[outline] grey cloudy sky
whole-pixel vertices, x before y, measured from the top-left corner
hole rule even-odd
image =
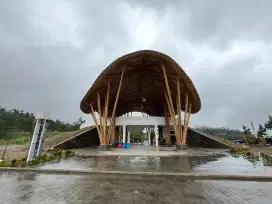
[[[90,116],[83,115],[79,108],[80,100],[103,69],[116,58],[124,54],[141,49],[153,49],[166,53],[175,59],[184,69],[191,78],[197,89],[202,101],[202,108],[200,112],[192,117],[192,125],[223,126],[239,128],[244,124],[249,125],[251,120],[256,124],[264,122],[272,111],[272,54],[272,11],[272,0],[231,0],[227,1],[219,0],[151,0],[147,1],[135,0],[102,0],[98,1],[80,0],[0,0],[0,105],[10,108],[17,108],[33,112],[44,110],[49,111],[52,117],[67,121],[75,121],[80,115],[90,121]]]

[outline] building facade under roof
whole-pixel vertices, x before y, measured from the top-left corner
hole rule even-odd
[[[116,134],[116,118],[131,112],[141,112],[150,117],[165,117],[165,122],[166,140],[168,144],[170,140],[170,125],[172,125],[175,133],[176,141],[178,145],[185,145],[190,115],[199,112],[201,105],[200,98],[191,80],[179,65],[170,57],[160,52],[149,50],[142,50],[125,55],[117,59],[108,66],[97,78],[82,100],[80,107],[83,112],[87,114],[91,114],[95,122],[99,135],[101,145],[111,145],[117,142],[118,138]],[[95,116],[99,114],[99,119]],[[157,132],[155,127],[155,133]]]

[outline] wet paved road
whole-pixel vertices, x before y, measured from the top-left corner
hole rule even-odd
[[[209,204],[226,203],[258,203],[265,204],[271,203],[272,193],[272,183],[241,182],[211,181],[187,181],[175,179],[158,178],[137,176],[129,177],[131,176],[81,176],[59,175],[42,175],[30,174],[10,175],[4,174],[0,176],[0,204],[7,204],[78,204],[97,203],[101,204],[114,203],[114,204],[147,203],[173,204],[178,203],[205,203]]]
[[[85,175],[87,176],[65,175],[48,175],[26,174],[15,175],[11,174],[4,174],[0,176],[0,204],[69,204],[74,203],[78,204],[95,203],[103,204],[112,203],[116,204],[145,203],[207,203],[211,204],[220,203],[256,203],[260,204],[271,203],[272,195],[272,183],[265,183],[228,181],[187,181],[178,179],[158,178],[143,176]],[[271,175],[272,171],[271,164],[262,157],[233,157],[227,154],[211,154],[213,155],[199,156],[165,157],[123,156],[105,156],[82,158],[73,158],[66,160],[50,162],[40,166],[40,168],[89,169],[137,171],[156,171],[179,172],[200,172],[238,174],[244,173],[251,174]]]
[[[39,166],[39,168],[52,169],[86,169],[126,171],[131,171],[142,172],[146,171],[167,172],[178,172],[187,173],[191,172],[212,173],[242,174],[268,175],[272,175],[272,164],[270,164],[260,157],[254,160],[241,157],[237,158],[231,156],[225,153],[226,154],[218,154],[203,156],[187,156],[161,157],[139,156],[105,156],[82,158],[73,158],[57,162],[51,162]]]

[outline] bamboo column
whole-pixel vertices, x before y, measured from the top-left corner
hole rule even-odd
[[[165,125],[166,139],[166,144],[169,145],[171,144],[170,131],[170,122],[168,113],[166,107],[165,108]]]
[[[107,88],[107,92],[105,100],[104,114],[103,117],[104,117],[103,120],[104,125],[103,134],[105,137],[106,144],[109,144],[110,140],[110,135],[107,134],[109,128],[108,127],[107,121],[108,119],[108,110],[109,100],[110,86],[110,82],[109,80]]]
[[[182,136],[182,142],[186,141],[185,140],[185,139],[186,135],[185,137],[186,131],[185,133],[186,129],[185,126],[186,124],[188,112],[188,94],[186,94],[185,105],[184,120],[184,122],[183,127],[184,125]]]
[[[112,144],[117,140],[116,135],[116,117],[112,117],[114,118],[111,118],[111,124],[109,124],[113,126],[112,129],[113,127],[111,134],[111,139],[110,143]]]
[[[98,124],[98,122],[95,116],[95,114],[94,109],[92,104],[90,104],[91,112],[92,117],[95,123],[99,136],[100,141],[100,145],[107,145],[114,141],[116,139],[115,137],[116,133],[115,126],[115,120],[116,116],[115,114],[119,97],[124,74],[124,68],[123,68],[120,81],[119,84],[117,94],[115,100],[114,107],[109,125],[107,124],[108,120],[108,114],[110,86],[110,82],[108,82],[107,92],[106,95],[105,102],[105,106],[102,114],[101,107],[100,94],[101,93],[97,92],[97,104],[98,112],[100,120]],[[114,128],[113,133],[112,132],[112,128],[113,130]],[[102,116],[103,113],[103,118]]]
[[[186,144],[187,136],[189,121],[191,113],[191,106],[192,106],[190,103],[189,108],[189,109],[187,113],[186,121],[184,121],[184,127],[185,131],[184,129],[183,141],[182,139],[183,144]]]
[[[182,138],[182,143],[185,144],[186,144],[187,135],[189,122],[190,117],[191,113],[191,109],[192,105],[191,102],[189,105],[189,101],[188,94],[186,94],[185,106],[184,119],[183,129]]]
[[[171,120],[172,120],[173,124],[173,126],[174,130],[177,143],[178,144],[180,144],[181,140],[180,142],[180,137],[179,135],[180,131],[178,129],[177,125],[176,121],[177,122],[175,118],[175,115],[173,110],[171,110],[170,102],[168,97],[165,91],[165,96],[168,107],[169,112]]]
[[[121,88],[123,80],[124,72],[125,69],[123,67],[122,72],[120,82],[119,84],[117,93],[115,101],[114,106],[112,113],[112,115],[111,119],[114,120],[112,119],[116,117],[116,115],[115,115],[118,102]],[[113,126],[114,123],[110,122],[112,123],[110,124],[108,134],[111,135],[112,129],[116,128],[114,127]]]
[[[97,101],[98,109],[99,119],[100,133],[101,135],[100,140],[100,144],[104,145],[105,143],[105,135],[103,135],[104,131],[103,121],[101,107],[100,93],[98,91],[97,94]]]
[[[167,77],[165,68],[163,64],[162,65],[162,69],[165,81],[166,90],[165,92],[165,96],[168,107],[168,108],[170,115],[171,119],[173,123],[174,130],[176,138],[177,144],[181,144],[181,142],[180,138],[181,138],[180,134],[180,130],[177,123],[175,116],[175,112],[172,100],[171,93],[169,86],[169,85]]]
[[[91,112],[92,117],[95,123],[98,133],[100,141],[100,143],[102,139],[100,138],[102,137],[101,134],[102,136],[101,132],[101,128],[98,123],[97,118],[96,120],[94,109],[92,104],[90,104]]]
[[[181,121],[182,123],[181,118],[181,101],[180,96],[181,98],[180,87],[180,82],[178,77],[177,79],[177,94],[176,99],[177,97],[177,103],[176,101],[177,105],[178,121],[178,127],[179,131],[180,141],[182,141],[182,124]],[[183,144],[182,142],[180,143]]]

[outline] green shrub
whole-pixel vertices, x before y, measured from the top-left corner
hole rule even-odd
[[[268,154],[264,153],[261,153],[262,158],[263,160],[264,166],[272,166],[272,156]]]
[[[246,143],[249,145],[250,145],[265,144],[266,142],[265,143],[265,138],[257,137],[258,138],[250,136],[246,136],[245,139]]]
[[[248,152],[244,151],[239,151],[241,152],[230,152],[232,156],[236,158],[241,157],[242,157],[247,160],[253,163],[254,164],[259,161],[260,161],[260,157],[259,155],[246,151]]]
[[[47,154],[43,154],[39,157],[37,157],[32,160],[28,162],[26,162],[26,158],[22,158],[21,160],[16,160],[14,159],[9,162],[10,161],[0,161],[0,167],[23,167],[36,165],[50,161],[58,159],[68,158],[74,156],[75,154],[75,152],[71,150],[65,150],[58,149],[51,151]]]
[[[66,150],[64,153],[64,157],[67,158],[73,156],[74,156],[75,152],[70,150]]]
[[[245,145],[241,145],[237,146],[234,146],[230,148],[230,152],[233,153],[238,152],[242,152],[249,151],[250,147],[249,149],[249,146]]]
[[[0,167],[10,167],[10,163],[7,161],[0,161]]]

